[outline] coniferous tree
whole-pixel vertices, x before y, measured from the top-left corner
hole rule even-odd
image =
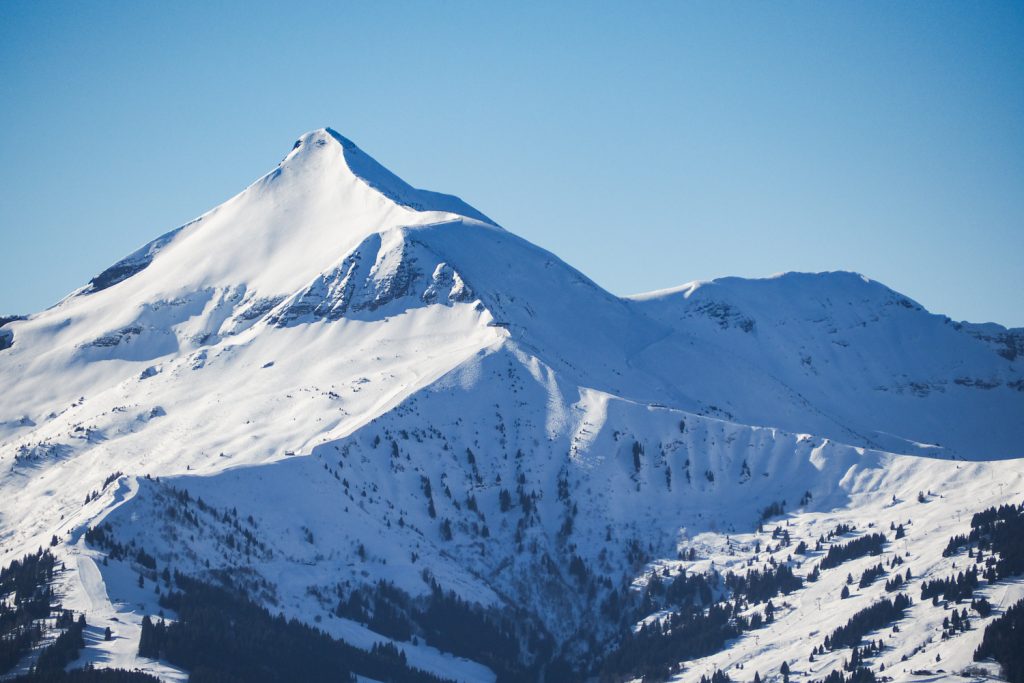
[[[1003,676],[1009,683],[1024,683],[1024,650],[1021,646],[1021,635],[1024,631],[1024,599],[1009,607],[1004,615],[992,621],[985,629],[981,643],[973,655],[976,662],[991,658],[1000,664]]]

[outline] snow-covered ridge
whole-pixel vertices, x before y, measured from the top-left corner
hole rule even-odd
[[[361,241],[381,229],[428,224],[462,218],[496,227],[491,220],[456,197],[415,189],[386,170],[353,143],[327,128],[302,135],[278,167],[214,210],[148,244],[96,276],[78,295],[94,295],[120,282],[146,296],[180,291],[187,286],[243,286],[266,297],[288,295],[332,262],[344,256]]]
[[[727,383],[714,376],[701,383],[700,395],[742,421],[814,432],[845,441],[903,452],[918,452],[891,438],[897,435],[912,443],[941,445],[946,452],[969,458],[971,452],[1008,456],[1018,454],[1024,433],[1011,425],[1022,423],[1013,417],[1024,413],[1024,385],[1017,355],[1024,331],[956,323],[944,316],[931,314],[913,300],[855,272],[787,273],[764,279],[723,278],[629,298],[639,311],[674,330],[653,355],[677,355],[688,368],[697,370],[712,353],[727,363],[744,368]],[[765,391],[776,380],[814,407],[817,417],[804,413],[798,423],[780,417],[775,407],[766,415],[763,406],[774,401]],[[837,424],[850,431],[845,434],[835,429]],[[979,437],[985,431],[993,438]]]
[[[330,128],[325,128],[302,136],[295,144],[289,158],[303,145],[326,146],[325,134],[340,144],[346,165],[354,175],[395,202],[418,211],[444,211],[495,225],[493,221],[455,196],[414,188],[373,159],[351,141]]]
[[[1018,358],[1024,344],[1021,330],[953,323],[882,285],[856,273],[786,274],[762,280],[727,278],[624,299],[615,298],[561,260],[490,223],[485,216],[452,196],[414,190],[332,129],[323,129],[304,134],[277,168],[222,205],[136,251],[53,308],[3,328],[4,359],[20,373],[6,410],[23,412],[3,421],[38,420],[96,385],[96,360],[143,363],[246,340],[265,326],[357,319],[382,321],[415,305],[476,304],[482,320],[583,385],[639,401],[653,402],[746,423],[818,434],[860,446],[965,457],[1014,455],[1024,435],[1024,382]],[[59,368],[67,393],[38,389]]]

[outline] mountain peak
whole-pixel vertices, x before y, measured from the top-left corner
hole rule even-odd
[[[493,225],[498,225],[481,212],[454,196],[415,188],[387,169],[353,142],[330,127],[325,127],[305,133],[295,143],[283,162],[282,166],[308,159],[313,155],[328,154],[339,154],[339,159],[351,176],[372,188],[396,204],[419,212],[436,211],[454,214]]]
[[[146,290],[138,296],[173,298],[190,291],[239,286],[281,297],[302,288],[375,232],[461,220],[498,227],[491,219],[455,196],[418,189],[405,182],[335,130],[325,127],[302,134],[278,166],[234,197],[191,222],[148,243],[95,277],[76,294],[94,294],[130,279],[135,287]]]
[[[353,142],[330,127],[325,127],[306,132],[301,135],[295,142],[286,159],[293,157],[295,152],[301,148],[306,147],[323,148],[336,143],[345,149],[354,150],[358,150],[358,146]]]

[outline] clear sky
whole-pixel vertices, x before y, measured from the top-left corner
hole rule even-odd
[[[549,249],[615,293],[628,294],[726,275],[764,276],[785,270],[857,270],[952,318],[1024,326],[1024,2],[571,3],[413,2],[30,2],[0,1],[0,312],[23,313],[45,308],[136,247],[221,202],[273,167],[305,130],[331,125],[413,185],[457,194],[521,236]]]

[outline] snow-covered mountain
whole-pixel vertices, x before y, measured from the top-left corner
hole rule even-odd
[[[633,297],[642,312],[671,328],[673,333],[650,349],[652,357],[667,356],[680,361],[685,377],[672,378],[680,386],[694,386],[703,403],[717,405],[726,419],[811,432],[852,443],[903,453],[926,453],[968,458],[1018,457],[1024,437],[1024,384],[1021,379],[1021,359],[1024,354],[1024,330],[954,322],[947,317],[929,313],[912,300],[857,273],[788,273],[761,280],[726,278]],[[709,373],[709,355],[718,361]]]
[[[786,566],[803,578],[835,542],[797,556],[770,533],[774,525],[811,547],[842,523],[842,539],[883,530],[890,573],[912,569],[912,585],[949,574],[963,558],[942,555],[950,536],[969,532],[972,513],[1024,498],[1024,330],[954,322],[865,277],[853,273],[787,274],[764,280],[729,278],[624,299],[614,296],[550,253],[520,239],[456,197],[412,188],[336,132],[325,128],[302,136],[277,168],[214,210],[142,247],[48,310],[0,325],[0,550],[5,565],[45,545],[68,569],[56,578],[63,605],[116,634],[110,641],[90,635],[78,663],[144,669],[170,680],[188,677],[180,662],[138,656],[141,620],[162,610],[155,590],[172,591],[163,569],[245,591],[249,598],[360,648],[392,642],[414,667],[462,682],[598,674],[613,680],[644,672],[612,665],[627,660],[628,624],[669,618],[674,608],[651,587],[679,576]],[[839,668],[850,650],[835,649],[806,662],[811,646],[885,592],[881,582],[839,602],[846,575],[880,561],[872,555],[830,570],[780,600],[771,622],[697,656],[678,656],[686,681],[721,669],[742,681],[790,662],[808,680]],[[875,661],[899,680],[942,659],[947,673],[966,670],[984,629],[938,639],[944,610],[921,600]],[[518,644],[511,651],[463,647],[410,615],[439,591],[453,591]],[[996,606],[988,622],[1024,592],[1011,578],[980,589]],[[382,626],[387,609],[404,615],[402,628]],[[382,604],[380,580],[397,593]],[[720,586],[713,599],[737,597]]]

